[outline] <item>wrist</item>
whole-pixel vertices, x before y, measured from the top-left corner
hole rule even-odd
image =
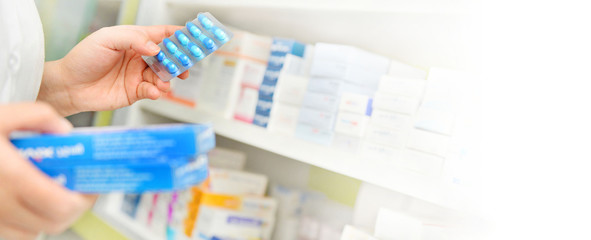
[[[72,95],[70,94],[69,87],[66,83],[68,77],[60,59],[55,61],[45,62],[42,81],[37,100],[45,102],[53,106],[60,115],[64,116],[68,116],[79,112],[76,108],[73,103]]]

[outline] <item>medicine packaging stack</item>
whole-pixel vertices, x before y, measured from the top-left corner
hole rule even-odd
[[[272,107],[275,90],[281,74],[297,74],[301,71],[306,45],[291,39],[286,39],[274,37],[266,70],[263,80],[259,88],[258,99],[255,110],[255,116],[253,120],[253,124],[266,128],[268,123]]]
[[[373,98],[365,95],[352,93],[343,93],[340,100],[339,109],[335,126],[335,136],[332,145],[347,152],[357,153],[360,148],[361,143],[373,111]]]
[[[422,153],[423,159],[445,159],[437,166],[444,165],[444,179],[450,183],[464,185],[470,179],[476,178],[470,170],[476,161],[472,161],[473,153],[469,150],[476,148],[472,144],[477,137],[471,129],[475,129],[474,124],[478,109],[473,106],[473,102],[477,97],[472,89],[474,89],[473,82],[468,74],[447,69],[437,68],[431,68],[429,72],[428,83],[425,91],[425,95],[415,117],[414,128],[409,135],[408,148]]]
[[[400,156],[399,149],[405,148],[409,132],[412,128],[414,116],[422,97],[426,82],[425,78],[426,72],[401,63],[393,59],[391,64],[390,73],[381,77],[378,90],[376,93],[373,105],[374,109],[370,124],[367,130],[366,139],[364,146],[364,153],[377,157],[392,159]]]
[[[292,240],[302,239],[313,240],[339,240],[344,226],[352,221],[353,211],[352,207],[341,204],[330,199],[322,193],[314,191],[295,188],[276,184],[271,187],[270,195],[277,200],[280,207],[277,212],[276,228],[273,234],[273,239]]]
[[[314,49],[314,45],[306,45],[303,59],[287,53],[283,69],[280,73],[275,87],[271,109],[267,126],[269,131],[289,136],[292,136],[295,132],[297,121],[306,90],[309,79],[309,75]]]
[[[209,166],[213,168],[229,169],[236,170],[243,170],[245,165],[246,159],[246,155],[244,152],[220,147],[216,147],[208,153],[209,161]]]
[[[302,216],[300,220],[298,235],[300,239],[321,240],[340,240],[342,231],[345,225],[351,223],[353,219],[353,211],[352,207],[339,203],[329,199],[315,199],[310,201],[305,202],[302,207]]]
[[[186,23],[185,28],[176,31],[173,36],[164,39],[159,45],[161,51],[155,56],[143,56],[144,60],[148,65],[158,76],[162,81],[168,81],[187,70],[196,63],[215,51],[221,46],[226,43],[232,38],[233,34],[208,12],[198,14],[196,19]]]
[[[272,38],[267,36],[257,35],[247,32],[243,32],[237,50],[242,51],[247,51],[247,55],[240,54],[240,60],[237,65],[238,69],[234,74],[236,78],[237,82],[232,84],[232,90],[229,101],[232,101],[233,106],[231,114],[224,114],[225,117],[232,118],[249,123],[253,121],[256,107],[258,99],[259,89],[264,78],[269,58],[269,54],[272,42]]]
[[[393,164],[429,176],[439,176],[443,162],[442,158],[433,158],[420,152],[409,149],[411,131],[414,131],[414,124],[417,111],[422,100],[427,82],[425,78],[427,74],[426,71],[392,60],[390,67],[389,74],[381,77],[378,90],[375,95],[373,104],[374,110],[372,114],[370,123],[367,129],[365,141],[362,145],[362,154],[367,157],[371,157],[375,159],[380,159],[389,164]]]
[[[371,96],[375,93],[380,77],[387,73],[390,62],[387,58],[349,46],[324,43],[316,43],[310,74],[310,79],[302,105],[296,131],[296,137],[321,144],[329,144],[333,141],[334,133],[334,125],[336,121],[341,95],[345,92]]]
[[[132,192],[157,191],[167,191],[187,188],[204,181],[207,176],[207,154],[215,145],[215,136],[211,125],[180,124],[130,128],[122,128],[116,127],[77,129],[68,135],[37,134],[14,137],[11,141],[23,156],[29,159],[42,171],[71,190],[88,193],[106,193],[115,191]]]
[[[263,175],[242,171],[245,153],[227,149],[217,149],[210,152],[212,162],[218,165],[230,166],[230,169],[210,167],[208,179],[199,185],[191,188],[170,193],[145,193],[139,196],[127,195],[129,202],[124,204],[127,213],[133,220],[157,237],[153,239],[208,239],[271,239],[271,234],[274,227],[277,204],[276,200],[264,196],[269,179]]]

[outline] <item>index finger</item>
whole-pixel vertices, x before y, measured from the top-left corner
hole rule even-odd
[[[164,38],[168,37],[174,34],[174,32],[183,28],[183,26],[169,25],[157,25],[153,26],[139,26],[143,32],[144,31],[147,34],[149,39],[154,42],[157,43],[161,42]]]

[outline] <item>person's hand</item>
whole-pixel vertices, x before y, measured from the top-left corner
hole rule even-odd
[[[161,50],[156,44],[172,34],[183,26],[115,26],[103,28],[91,34],[74,47],[63,59],[45,63],[43,79],[38,99],[47,102],[56,108],[61,115],[65,116],[84,111],[111,110],[130,105],[139,100],[147,98],[156,99],[160,97],[163,92],[169,91],[171,83],[160,80],[141,58],[142,55],[154,56]],[[188,78],[188,71],[178,76],[182,79]]]
[[[50,133],[68,133],[73,126],[58,114],[52,107],[44,103],[24,103],[18,104],[0,105],[0,239],[34,239],[41,232],[56,234],[65,230],[88,209],[92,206],[97,196],[93,195],[83,195],[70,191],[59,185],[39,170],[27,159],[23,158],[9,140],[9,134],[16,130],[29,130]]]

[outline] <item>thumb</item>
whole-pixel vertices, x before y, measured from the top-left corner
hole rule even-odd
[[[160,47],[150,39],[149,35],[145,32],[139,29],[132,26],[116,26],[110,27],[102,28],[98,34],[99,42],[109,48],[116,50],[128,50],[132,49],[139,54],[149,56],[153,56],[160,52]]]
[[[71,123],[61,116],[49,105],[45,103],[40,102],[38,103],[24,103],[16,104],[0,105],[0,116],[10,116],[0,118],[0,134],[7,136],[11,132],[15,130],[25,130],[36,131],[46,133],[68,133],[72,128]]]

